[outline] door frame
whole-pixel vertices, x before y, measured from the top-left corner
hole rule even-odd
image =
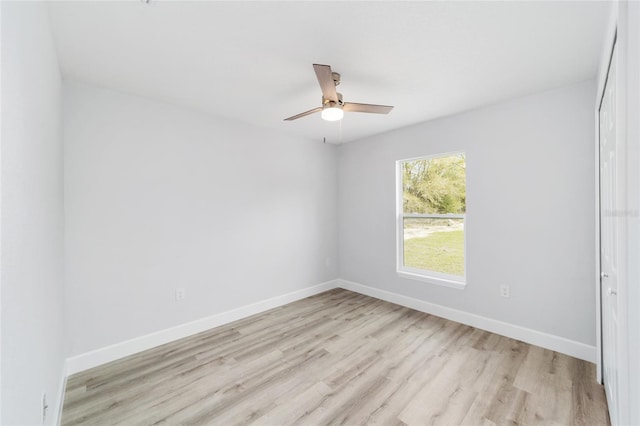
[[[599,113],[614,43],[617,49],[616,98],[616,144],[619,156],[627,162],[624,166],[623,174],[619,182],[621,186],[620,199],[622,203],[620,211],[614,213],[620,217],[619,226],[619,236],[618,299],[618,328],[617,332],[618,352],[616,359],[617,368],[619,373],[617,390],[618,410],[613,416],[620,424],[627,424],[632,416],[629,395],[630,386],[629,369],[629,302],[628,276],[629,272],[629,255],[628,246],[635,236],[629,237],[627,231],[628,222],[631,220],[629,208],[629,191],[634,189],[632,181],[627,185],[630,172],[634,171],[639,163],[634,159],[627,159],[626,152],[628,148],[634,149],[627,138],[628,124],[626,119],[628,112],[627,106],[629,34],[629,4],[625,1],[615,1],[612,5],[608,28],[602,53],[597,81],[597,93],[595,105],[595,211],[596,215],[595,230],[595,272],[594,276],[596,300],[596,358],[597,382],[603,383],[602,307],[600,247],[600,144]]]

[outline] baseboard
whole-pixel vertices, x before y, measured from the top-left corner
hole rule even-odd
[[[437,316],[528,343],[591,362],[596,362],[596,347],[561,337],[470,313],[383,290],[346,280],[337,279],[337,287],[352,291]]]
[[[67,375],[71,375],[148,349],[186,337],[277,307],[336,288],[338,280],[332,280],[320,284],[271,298],[258,302],[177,326],[135,338],[85,353],[71,357],[67,359]]]
[[[579,342],[455,309],[372,287],[346,280],[337,279],[234,309],[174,327],[149,334],[75,356],[67,359],[60,398],[63,398],[64,385],[67,376],[167,343],[186,337],[280,306],[339,287],[461,323],[565,354],[591,362],[596,361],[596,348]],[[56,416],[60,416],[61,409],[59,407]]]

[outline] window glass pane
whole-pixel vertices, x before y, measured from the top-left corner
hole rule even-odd
[[[404,236],[403,250],[404,266],[414,268],[428,270],[451,275],[464,276],[464,219],[404,218],[404,224],[403,228]]]
[[[403,212],[408,214],[412,213],[433,214],[463,214],[466,210],[466,182],[465,155],[461,153],[444,157],[420,159],[402,162],[403,194]]]

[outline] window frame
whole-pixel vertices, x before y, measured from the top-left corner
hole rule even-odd
[[[467,159],[465,151],[455,151],[445,153],[422,156],[398,160],[396,162],[396,271],[398,276],[406,278],[457,289],[464,289],[466,285],[467,263],[467,236],[466,205],[464,214],[404,214],[403,163],[419,160],[443,158],[463,154],[465,154],[465,167]],[[441,218],[462,219],[464,224],[463,229],[463,240],[464,272],[463,276],[448,274],[435,271],[410,267],[404,265],[404,218]],[[465,172],[465,192],[466,190],[466,174]]]

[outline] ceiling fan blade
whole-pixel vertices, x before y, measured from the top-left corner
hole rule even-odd
[[[343,108],[344,112],[360,112],[367,113],[388,114],[393,108],[393,106],[379,105],[367,104],[355,103],[345,102]]]
[[[319,83],[322,91],[323,97],[326,99],[334,102],[338,102],[338,97],[335,84],[333,78],[331,67],[328,65],[313,64],[314,69]]]
[[[302,117],[318,112],[322,111],[322,107],[318,107],[311,110],[292,116],[284,119],[284,121],[290,121],[295,120]]]

